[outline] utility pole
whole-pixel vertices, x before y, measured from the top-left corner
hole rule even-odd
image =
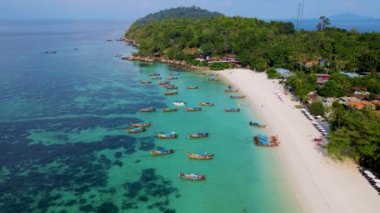
[[[302,22],[303,16],[304,4],[304,0],[303,0],[299,2],[298,6],[298,10],[296,24],[296,30],[299,30],[300,26]]]

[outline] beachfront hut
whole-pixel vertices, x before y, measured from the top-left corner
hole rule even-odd
[[[344,71],[340,73],[343,74],[351,78],[359,77],[361,76],[357,73],[353,71]]]
[[[330,79],[330,75],[328,74],[316,74],[317,80],[317,82],[316,83],[321,86],[322,85],[324,84]]]
[[[285,79],[295,74],[293,73],[289,70],[282,68],[277,68],[275,69],[277,73],[281,74],[282,78],[286,78]]]

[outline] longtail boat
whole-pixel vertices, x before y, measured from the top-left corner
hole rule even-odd
[[[173,72],[168,75],[174,76],[177,76],[181,74],[177,72]]]
[[[275,147],[279,146],[280,142],[277,136],[269,136],[269,137],[265,135],[259,134],[255,136],[254,135],[253,141],[254,139],[254,143],[258,146],[271,147]]]
[[[235,96],[231,95],[230,98],[233,99],[241,99],[246,97],[243,95],[237,95]]]
[[[145,108],[139,109],[140,112],[154,112],[155,110],[155,108],[153,107],[149,107]]]
[[[214,154],[209,154],[207,152],[200,154],[192,153],[188,153],[187,155],[190,159],[205,160],[212,160],[214,156]]]
[[[200,102],[200,106],[208,106],[212,107],[215,105],[213,103],[207,102]]]
[[[176,106],[185,106],[186,104],[186,102],[182,101],[175,101],[172,103]]]
[[[163,149],[161,150],[154,150],[150,151],[151,155],[154,156],[159,156],[173,154],[174,152],[174,150],[170,149],[169,150]]]
[[[131,123],[131,126],[134,127],[147,127],[151,126],[151,123],[147,122],[148,123]]]
[[[226,93],[239,92],[239,89],[225,89],[225,91]]]
[[[216,77],[210,77],[209,76],[208,81],[218,81],[220,80]]]
[[[128,129],[127,132],[130,133],[135,133],[144,132],[145,130],[145,128],[143,127],[135,127],[137,128]]]
[[[167,89],[176,89],[179,88],[175,85],[165,85],[164,87]]]
[[[163,112],[177,112],[178,110],[179,109],[173,108],[163,108]]]
[[[209,136],[209,133],[205,132],[199,132],[197,133],[193,133],[188,135],[189,138],[194,138],[192,139],[201,138],[205,138]]]
[[[157,138],[162,139],[174,139],[178,137],[179,136],[175,133],[177,132],[172,132],[168,133],[157,133],[156,136]]]
[[[160,76],[152,76],[151,79],[157,80],[162,79]]]
[[[168,81],[162,81],[164,82],[159,82],[159,85],[162,86],[170,85],[170,82]]]
[[[265,128],[266,126],[267,125],[259,124],[260,123],[250,121],[249,124],[251,126],[261,128]]]
[[[151,81],[145,80],[140,80],[140,83],[143,84],[151,84]]]
[[[227,112],[240,112],[240,108],[225,108],[224,111]]]
[[[185,88],[190,89],[199,89],[199,86],[188,86]]]
[[[193,180],[195,181],[206,180],[206,176],[202,175],[200,175],[193,173],[188,174],[184,173],[180,173],[178,174],[180,178],[187,180]]]
[[[164,95],[167,95],[165,96],[170,95],[177,95],[178,93],[178,91],[176,90],[171,90],[173,91],[168,91],[164,92]]]
[[[189,107],[185,109],[187,110],[185,111],[192,112],[200,111],[203,109],[200,107]]]
[[[167,80],[177,80],[179,78],[175,76],[170,76],[172,77],[167,78]]]
[[[160,76],[160,74],[158,73],[151,73],[148,75],[152,77],[156,76]]]

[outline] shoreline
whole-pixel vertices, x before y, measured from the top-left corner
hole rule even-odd
[[[133,61],[137,61],[146,63],[150,63],[159,62],[165,64],[173,65],[176,66],[193,71],[210,71],[209,67],[204,67],[196,66],[188,64],[184,61],[173,60],[167,59],[161,57],[147,56],[137,56],[129,55],[131,56],[127,56],[120,58],[123,60]]]
[[[378,212],[380,209],[380,198],[376,191],[372,188],[358,170],[357,165],[350,161],[341,162],[337,162],[326,156],[324,152],[314,148],[314,144],[311,139],[321,135],[306,117],[295,106],[298,102],[291,101],[289,96],[284,95],[282,87],[277,80],[268,80],[265,72],[261,73],[254,72],[246,69],[231,69],[218,72],[225,81],[237,88],[244,94],[249,102],[250,110],[258,116],[262,122],[267,124],[266,132],[272,135],[278,135],[282,144],[277,148],[272,149],[277,154],[285,176],[284,177],[303,212],[369,212]],[[283,97],[281,101],[278,96]]]

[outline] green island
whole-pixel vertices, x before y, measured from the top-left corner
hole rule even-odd
[[[203,10],[197,7],[182,7],[166,10],[147,16],[136,21],[125,34],[125,40],[136,46],[138,51],[127,59],[150,62],[159,61],[184,66],[190,69],[217,70],[239,67],[268,72],[268,78],[284,78],[284,82],[287,87],[310,111],[314,115],[324,116],[330,124],[329,142],[326,146],[328,153],[334,157],[340,159],[347,157],[353,159],[362,166],[370,168],[380,174],[380,100],[380,32],[360,33],[355,30],[347,30],[331,27],[328,18],[321,17],[315,31],[296,30],[293,24],[289,22],[272,21],[268,22],[256,18],[228,17],[222,14]],[[345,104],[341,102],[339,98],[352,96],[361,97]],[[275,68],[284,68],[292,72],[285,78]],[[329,77],[322,84],[318,82],[318,77],[324,75]],[[327,105],[321,101],[328,98],[333,99],[332,104]],[[354,73],[354,76],[348,76],[344,71]],[[319,98],[310,98],[315,95]]]

